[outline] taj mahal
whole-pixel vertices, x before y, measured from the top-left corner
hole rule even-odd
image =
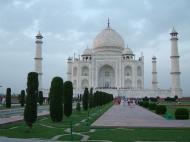
[[[112,29],[108,20],[107,26],[97,35],[93,41],[92,47],[85,49],[82,55],[77,58],[75,57],[69,57],[67,63],[68,67],[67,72],[67,79],[73,83],[74,95],[83,94],[85,88],[93,88],[94,91],[98,91],[97,90],[106,92],[111,93],[115,96],[135,97],[135,98],[148,96],[146,97],[174,97],[176,94],[178,97],[182,97],[182,91],[180,83],[180,71],[178,47],[178,34],[174,28],[172,30],[170,34],[171,46],[171,56],[169,57],[171,61],[171,69],[170,73],[171,79],[171,87],[167,89],[162,89],[158,87],[157,72],[157,59],[154,55],[152,58],[152,87],[147,89],[144,88],[144,56],[141,52],[141,56],[137,58],[131,49],[127,46],[126,46],[122,37],[116,30]],[[39,73],[39,85],[42,90],[42,59],[41,55],[42,41],[43,36],[39,32],[36,37],[36,48],[35,67],[35,71]]]

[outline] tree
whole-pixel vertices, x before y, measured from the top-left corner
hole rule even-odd
[[[82,94],[80,94],[79,96],[79,100],[81,103],[82,99]]]
[[[94,99],[93,92],[93,88],[90,89],[89,100],[89,107],[90,109],[93,108],[94,102],[93,103]]]
[[[6,95],[6,108],[11,108],[11,88],[7,88]]]
[[[76,109],[78,111],[82,110],[81,109],[80,102],[77,102]]]
[[[63,100],[62,102],[63,98],[63,79],[60,77],[54,77],[51,83],[50,94],[49,93],[50,109],[50,116],[52,121],[54,122],[58,122],[62,121],[63,117]]]
[[[21,90],[20,101],[21,107],[23,107],[25,103],[25,91],[23,90]]]
[[[64,83],[64,90],[63,88],[64,92],[64,112],[65,116],[69,117],[72,113],[72,107],[73,93],[73,86],[71,81],[67,81],[65,82]]]
[[[27,85],[27,89],[26,104],[24,112],[24,119],[26,124],[31,128],[32,128],[34,122],[36,121],[37,117],[37,105],[38,89],[38,73],[34,72],[30,72],[29,74],[28,72]]]
[[[176,94],[174,97],[175,102],[176,101],[178,100],[178,96]]]
[[[88,105],[89,93],[88,88],[85,88],[84,93],[82,99],[83,108],[85,111],[88,110]]]
[[[43,92],[41,91],[39,91],[38,101],[41,106],[43,103]]]

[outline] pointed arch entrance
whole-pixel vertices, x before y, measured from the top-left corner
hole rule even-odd
[[[111,88],[115,87],[115,72],[113,67],[109,65],[105,65],[103,66],[99,69],[98,76],[98,87],[103,88]]]

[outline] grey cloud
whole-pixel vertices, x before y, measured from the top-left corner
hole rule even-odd
[[[43,58],[44,86],[48,88],[51,80],[54,75],[58,75],[66,79],[67,64],[66,64],[68,56],[72,56],[74,52],[77,54],[81,54],[87,45],[91,48],[93,40],[98,33],[99,32],[106,27],[108,17],[110,17],[111,27],[120,33],[124,39],[126,44],[139,56],[141,51],[144,51],[146,72],[145,77],[145,86],[149,88],[151,81],[151,57],[154,53],[158,58],[158,76],[161,87],[168,88],[170,85],[170,78],[169,74],[170,70],[169,66],[163,66],[166,61],[169,65],[170,48],[169,33],[172,27],[175,26],[180,38],[179,43],[179,48],[181,56],[182,76],[183,85],[186,95],[190,91],[187,86],[188,70],[190,70],[189,66],[187,66],[190,56],[189,55],[189,47],[190,43],[189,39],[190,35],[189,27],[190,23],[190,10],[189,12],[190,2],[187,0],[163,0],[159,1],[145,0],[140,1],[138,0],[122,0],[118,1],[114,0],[79,0],[75,1],[67,0],[13,0],[0,0],[0,64],[2,69],[0,72],[0,84],[4,84],[4,90],[8,86],[13,87],[13,91],[18,92],[20,89],[25,88],[26,76],[29,71],[33,70],[34,63],[33,59],[35,50],[35,35],[39,29],[44,37],[43,52]],[[11,70],[15,70],[15,75],[9,75]]]

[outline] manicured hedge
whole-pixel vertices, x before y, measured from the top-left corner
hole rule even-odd
[[[140,101],[138,102],[139,106],[143,106],[143,101]]]
[[[149,110],[155,110],[157,105],[155,104],[157,103],[149,103],[149,107],[148,105]]]
[[[179,120],[189,119],[189,113],[188,109],[182,108],[178,108],[177,110],[176,108],[175,114],[175,118]]]
[[[144,108],[148,108],[149,106],[149,102],[147,101],[143,101],[142,107],[143,105]]]
[[[164,105],[157,105],[156,108],[156,113],[159,114],[165,114],[167,110],[166,106]]]

